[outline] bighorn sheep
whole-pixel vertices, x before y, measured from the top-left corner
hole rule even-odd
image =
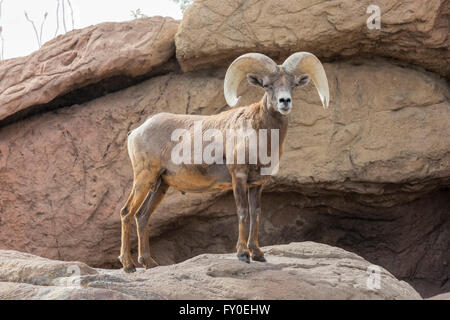
[[[237,255],[240,261],[250,262],[250,257],[256,261],[266,261],[258,243],[258,227],[261,211],[261,195],[263,187],[270,177],[261,173],[263,165],[259,158],[255,164],[246,163],[242,164],[220,162],[209,164],[176,164],[171,157],[176,144],[173,140],[173,132],[180,128],[190,132],[194,131],[196,122],[202,121],[202,133],[209,129],[213,129],[225,135],[225,131],[243,126],[244,122],[250,123],[254,130],[266,129],[269,135],[272,130],[278,130],[278,148],[274,149],[270,146],[265,146],[268,153],[275,151],[280,157],[288,126],[288,114],[292,108],[292,93],[295,87],[305,85],[312,79],[320,96],[324,109],[329,106],[329,91],[327,78],[322,65],[315,55],[305,52],[299,52],[290,56],[282,65],[278,65],[271,59],[263,54],[251,53],[240,56],[230,66],[224,79],[224,95],[229,106],[233,107],[238,104],[237,90],[242,80],[247,77],[250,84],[261,87],[266,91],[260,102],[245,107],[235,108],[216,115],[206,116],[160,113],[149,118],[139,127],[131,132],[128,139],[128,149],[134,172],[134,181],[132,191],[121,213],[122,227],[122,242],[120,259],[126,272],[134,272],[135,268],[130,252],[130,231],[132,218],[135,217],[138,235],[139,263],[147,268],[157,264],[150,255],[148,222],[150,216],[162,200],[170,186],[182,192],[201,192],[219,190],[233,190],[236,204],[239,224],[239,237],[237,245]],[[250,217],[249,237],[247,242],[245,224],[248,213]],[[227,147],[234,158],[237,148],[235,144]],[[244,149],[249,147],[246,143]]]

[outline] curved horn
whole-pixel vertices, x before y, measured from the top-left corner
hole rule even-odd
[[[277,64],[270,58],[265,55],[257,53],[248,53],[237,58],[229,67],[225,76],[224,85],[224,93],[227,104],[231,107],[236,106],[242,97],[237,97],[237,92],[240,82],[250,73],[259,73],[257,74],[265,73],[269,75],[275,73],[277,70]]]
[[[282,66],[285,71],[289,73],[297,75],[301,73],[305,73],[311,76],[313,82],[317,90],[321,100],[324,108],[328,108],[330,99],[329,89],[327,77],[324,69],[321,63],[318,58],[314,55],[310,53],[306,52],[297,52],[289,57],[283,64]]]

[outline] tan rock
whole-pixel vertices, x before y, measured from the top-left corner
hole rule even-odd
[[[40,285],[50,285],[58,282],[62,278],[71,276],[73,274],[79,276],[97,274],[96,270],[91,268],[85,264],[80,262],[72,262],[56,261],[34,256],[30,254],[14,251],[8,251],[2,250],[0,253],[0,282],[11,282],[26,283]]]
[[[86,288],[75,286],[70,287],[60,286],[42,286],[22,283],[0,282],[0,299],[3,300],[133,300],[133,297],[114,291],[105,289]]]
[[[76,287],[58,286],[44,287],[24,285],[20,283],[0,283],[0,298],[5,299],[23,298],[32,299],[170,299],[348,299],[421,299],[420,295],[408,284],[398,280],[386,270],[372,265],[357,255],[338,248],[310,242],[264,247],[268,263],[255,262],[248,264],[239,261],[231,254],[223,254],[219,255],[205,254],[186,261],[180,264],[155,268],[147,271],[140,269],[136,274],[127,274],[120,270],[98,270],[98,274],[76,277],[81,286]],[[371,270],[375,270],[380,282],[370,280]],[[5,271],[0,265],[0,274]],[[33,265],[32,258],[28,261]]]
[[[450,292],[446,293],[445,293],[438,295],[434,296],[428,299],[431,300],[450,300]]]
[[[78,89],[111,77],[120,76],[135,77],[147,74],[170,59],[175,54],[174,37],[179,23],[171,18],[154,17],[146,19],[138,19],[122,23],[104,23],[79,30],[73,31],[49,41],[39,50],[26,57],[0,61],[0,121],[19,112],[25,113],[29,109],[51,102],[55,98]]]
[[[296,51],[309,51],[322,58],[332,59],[363,55],[389,57],[417,65],[446,76],[450,76],[450,39],[449,34],[450,0],[433,0],[429,1],[415,0],[406,1],[400,0],[377,1],[381,11],[381,29],[368,29],[367,21],[371,14],[366,12],[369,6],[375,4],[372,0],[357,1],[353,0],[328,1],[324,0],[293,1],[289,0],[272,0],[268,1],[250,0],[196,0],[187,10],[176,37],[177,57],[184,71],[226,64],[242,53],[259,52],[269,54],[275,58],[283,58]]]

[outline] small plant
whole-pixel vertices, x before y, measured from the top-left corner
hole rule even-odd
[[[192,4],[194,0],[172,0],[176,3],[179,4],[180,7],[182,12],[184,13],[187,8]]]
[[[140,8],[136,9],[138,10],[131,10],[131,14],[134,19],[138,19],[147,17],[148,16],[142,13]]]
[[[1,24],[2,12],[2,8],[3,0],[0,0],[0,61],[4,59],[4,43],[3,32],[3,28]]]
[[[47,18],[48,14],[49,13],[45,12],[43,19],[41,23],[39,33],[38,30],[36,27],[35,23],[28,15],[26,11],[24,13],[26,18],[28,22],[29,21],[32,26],[35,33],[36,38],[38,43],[38,47],[41,48],[42,46],[42,31]]]
[[[70,11],[71,25],[73,31],[75,23],[74,20],[74,14],[72,5],[70,0],[56,0],[56,26],[55,37],[57,36],[61,25],[60,20],[61,18],[64,32],[68,31],[66,20],[66,6],[68,6]],[[39,29],[38,29],[34,20],[30,18],[30,17],[26,11],[24,11],[25,17],[28,20],[32,26],[36,39],[37,39],[38,47],[41,48],[43,43],[42,39],[43,35],[44,26],[48,16],[48,12],[45,12],[43,19],[40,25]],[[4,0],[0,0],[0,4]]]
[[[72,5],[70,0],[56,0],[57,2],[56,15],[56,21],[57,25],[56,27],[55,36],[58,34],[60,26],[60,7],[62,10],[62,23],[64,30],[64,32],[67,32],[66,15],[66,2],[69,7],[70,11],[71,22],[72,26],[72,31],[74,28],[74,23],[75,25],[74,18],[74,14]]]
[[[0,61],[4,59],[4,39],[2,33],[3,29],[1,25],[0,26]]]

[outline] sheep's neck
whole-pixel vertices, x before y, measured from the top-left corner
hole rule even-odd
[[[279,129],[280,147],[280,152],[281,150],[287,133],[288,123],[288,117],[281,114],[277,112],[275,108],[271,108],[269,100],[266,93],[261,101],[255,104],[250,107],[250,116],[254,121],[253,125],[254,129],[269,129],[267,130],[275,129]]]

